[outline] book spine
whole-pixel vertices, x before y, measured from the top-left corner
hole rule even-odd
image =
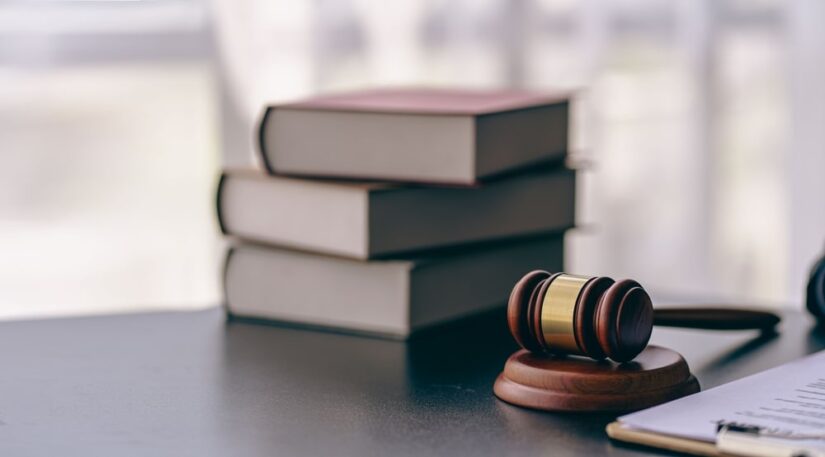
[[[226,172],[222,172],[218,181],[216,193],[216,199],[215,204],[216,212],[216,216],[218,224],[220,230],[223,235],[227,235],[228,234],[222,212],[222,198],[226,180],[228,176]]]
[[[222,306],[224,310],[227,322],[232,321],[236,319],[236,317],[232,312],[230,306],[227,285],[228,287],[228,273],[231,259],[235,251],[235,246],[230,246],[226,251],[221,278],[223,295]]]
[[[274,108],[272,106],[268,106],[265,110],[259,125],[258,134],[258,140],[259,152],[261,159],[261,161],[266,171],[270,175],[275,175],[276,173],[269,159],[266,147],[265,134],[266,128],[270,115]]]

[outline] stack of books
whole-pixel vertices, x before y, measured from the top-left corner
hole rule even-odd
[[[224,287],[229,316],[292,323],[404,338],[416,330],[504,305],[513,284],[527,271],[538,268],[561,272],[563,268],[563,233],[574,225],[575,173],[564,166],[568,141],[569,99],[565,96],[514,91],[404,90],[376,90],[327,96],[267,108],[260,125],[260,153],[268,173],[225,171],[218,187],[218,216],[223,233],[234,238],[225,263]]]

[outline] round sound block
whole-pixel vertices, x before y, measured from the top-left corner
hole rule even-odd
[[[620,364],[612,361],[600,361],[579,357],[561,357],[534,354],[524,350],[514,353],[507,361],[494,386],[495,395],[506,402],[529,408],[551,411],[601,412],[605,411],[631,411],[645,408],[697,392],[700,388],[697,380],[691,373],[686,362],[677,352],[657,346],[649,346],[632,361]]]

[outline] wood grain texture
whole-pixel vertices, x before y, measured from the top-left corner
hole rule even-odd
[[[596,310],[595,325],[596,336],[601,347],[611,359],[621,362],[630,360],[643,349],[647,341],[647,338],[642,345],[620,346],[621,341],[633,342],[640,340],[640,335],[629,335],[620,339],[618,333],[623,330],[635,332],[647,332],[649,340],[649,333],[653,329],[641,329],[640,327],[626,324],[620,327],[618,323],[622,304],[632,289],[641,287],[636,281],[625,279],[612,285],[603,295]],[[641,301],[636,306],[642,306]],[[651,304],[648,296],[647,303]],[[637,295],[636,300],[640,300]]]
[[[596,361],[579,357],[569,357],[563,358],[536,354],[523,350],[517,352],[508,359],[502,372],[494,383],[494,392],[497,397],[509,403],[529,408],[549,411],[614,412],[638,410],[675,399],[699,391],[699,384],[680,355],[672,350],[650,345],[633,362],[621,364],[608,361]]]
[[[640,287],[633,287],[622,297],[617,315],[615,332],[617,343],[617,350],[612,360],[621,361],[631,360],[645,348],[652,334],[653,318],[652,302],[648,294]]]
[[[507,320],[508,326],[513,337],[520,346],[532,351],[538,351],[543,350],[536,341],[532,333],[530,322],[526,317],[529,313],[529,306],[537,292],[536,286],[543,280],[550,276],[550,273],[542,270],[535,270],[522,277],[516,284],[512,290],[508,301],[507,314]]]
[[[578,305],[575,311],[575,319],[574,326],[576,333],[576,338],[579,345],[583,352],[588,356],[596,360],[602,360],[607,356],[600,346],[595,333],[595,325],[596,310],[603,295],[607,289],[616,282],[608,277],[597,277],[588,282],[582,290]]]

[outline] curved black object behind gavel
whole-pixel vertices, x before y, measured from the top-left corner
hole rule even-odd
[[[815,317],[821,320],[825,319],[825,255],[814,264],[811,271],[806,293],[806,307]]]
[[[628,279],[617,281],[607,277],[588,277],[535,270],[526,275],[513,287],[508,304],[507,316],[509,329],[518,344],[531,352],[582,355],[598,360],[609,358],[620,363],[631,360],[646,347],[654,325],[723,330],[758,329],[764,331],[772,330],[780,320],[777,315],[767,312],[719,308],[694,308],[653,310],[651,299],[640,283]]]

